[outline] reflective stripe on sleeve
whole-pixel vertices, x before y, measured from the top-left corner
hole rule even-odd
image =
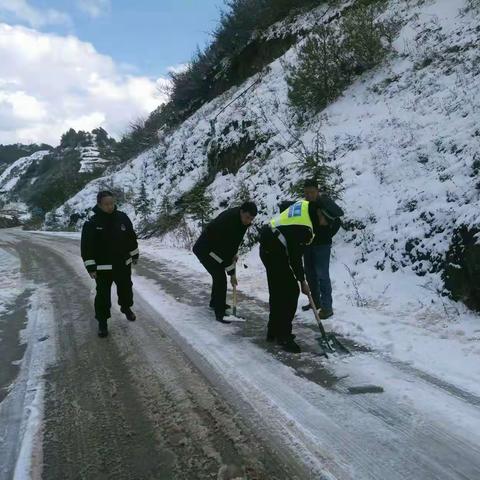
[[[233,264],[229,266],[225,269],[228,273],[229,272],[233,270],[235,270],[236,266],[235,268],[235,264]]]
[[[125,263],[127,266],[131,264],[132,262],[132,258],[128,258],[130,259],[127,259]]]
[[[136,249],[130,252],[129,252],[131,256],[139,255],[139,250],[137,247]]]
[[[92,266],[96,265],[96,261],[94,260],[86,260],[85,262],[84,260],[84,264],[87,268],[88,266]]]
[[[275,235],[276,235],[279,240],[284,246],[288,253],[287,241],[284,235],[276,228],[272,226],[271,228],[274,234]]]
[[[111,265],[98,265],[97,268],[98,271],[103,270],[112,270],[113,268],[113,266]]]
[[[217,255],[213,252],[210,252],[209,255],[210,256],[219,263],[223,263],[223,260]]]

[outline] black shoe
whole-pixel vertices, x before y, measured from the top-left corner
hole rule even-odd
[[[274,342],[276,340],[276,336],[272,333],[271,332],[267,332],[266,341],[272,343],[270,342]]]
[[[129,321],[133,322],[136,320],[136,316],[134,312],[128,307],[129,308],[121,309],[122,314],[123,312],[124,314]]]
[[[233,323],[224,319],[224,315],[218,314],[216,314],[216,321],[221,323],[224,324],[230,324]]]
[[[277,342],[280,347],[284,350],[291,353],[301,353],[301,349],[299,345],[295,342],[293,338],[291,338],[287,340],[278,340]]]
[[[105,322],[99,322],[98,336],[101,338],[103,338],[107,337],[109,332],[108,331],[107,323]]]
[[[318,313],[320,319],[327,319],[333,316],[334,313],[332,309],[319,309]]]
[[[311,309],[311,305],[309,304],[307,304],[301,307],[302,311],[307,311]]]

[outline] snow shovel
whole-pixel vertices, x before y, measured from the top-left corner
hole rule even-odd
[[[233,289],[233,293],[232,310],[232,314],[235,318],[237,315],[237,288],[234,284]]]
[[[232,310],[232,311],[231,316],[232,317],[236,318],[233,320],[229,320],[232,322],[245,322],[246,320],[245,318],[238,315],[237,314],[237,302],[238,304],[237,287],[233,286]]]
[[[313,310],[321,335],[319,342],[320,346],[326,351],[333,353],[339,351],[343,353],[350,353],[347,347],[344,346],[336,337],[333,333],[326,333],[322,322],[320,318],[315,304],[311,293],[309,293],[308,296],[311,308]]]

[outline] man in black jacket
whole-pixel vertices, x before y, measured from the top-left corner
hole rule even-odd
[[[247,230],[257,214],[257,206],[252,202],[246,202],[240,207],[232,208],[223,212],[211,222],[207,226],[198,239],[193,248],[194,253],[212,277],[212,288],[210,306],[215,312],[216,320],[222,323],[230,323],[224,319],[226,307],[227,281],[226,272],[231,278],[231,282],[234,286],[238,285],[236,274],[235,263],[238,258],[237,252]]]
[[[300,201],[293,204],[282,212],[267,225],[262,228],[260,236],[260,257],[266,269],[269,291],[269,299],[270,311],[267,334],[267,341],[276,341],[284,350],[294,353],[300,353],[301,349],[294,340],[295,336],[292,333],[292,324],[297,307],[300,290],[299,285],[303,294],[308,295],[310,291],[305,275],[302,260],[304,249],[312,240],[319,221],[320,212],[319,205],[315,202]]]
[[[312,179],[305,181],[304,188],[305,199],[308,201],[317,201],[322,205],[320,221],[315,231],[315,236],[313,242],[305,249],[304,258],[306,278],[310,287],[313,299],[316,306],[319,311],[320,318],[327,319],[333,315],[332,289],[329,271],[332,241],[333,236],[337,233],[341,225],[340,217],[343,215],[343,211],[326,195],[321,195],[316,180]],[[305,311],[310,309],[310,303],[301,308]]]
[[[81,255],[88,272],[92,279],[96,279],[95,315],[99,325],[99,336],[105,338],[108,334],[107,321],[110,316],[112,283],[116,283],[119,305],[128,320],[135,321],[136,317],[131,308],[133,304],[133,296],[131,276],[131,263],[137,264],[139,256],[137,238],[131,222],[126,214],[117,210],[112,192],[102,191],[97,196],[97,204],[93,209],[93,215],[83,226],[81,241]]]

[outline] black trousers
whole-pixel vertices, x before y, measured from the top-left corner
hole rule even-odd
[[[209,256],[207,256],[194,252],[199,260],[212,277],[212,285],[210,305],[215,310],[215,314],[223,316],[225,314],[225,310],[227,291],[227,278],[225,270],[222,264],[219,263]]]
[[[261,245],[260,248],[260,257],[266,269],[269,291],[269,298],[270,312],[268,326],[268,334],[274,336],[279,340],[287,340],[292,338],[292,324],[297,308],[300,291],[298,283],[291,269],[286,253],[275,249],[270,250]]]
[[[111,302],[111,287],[114,282],[116,284],[118,303],[121,308],[130,308],[133,304],[133,285],[131,279],[131,266],[123,266],[115,267],[115,265],[113,270],[97,271],[95,306],[95,315],[97,320],[101,323],[105,323],[110,316]]]

